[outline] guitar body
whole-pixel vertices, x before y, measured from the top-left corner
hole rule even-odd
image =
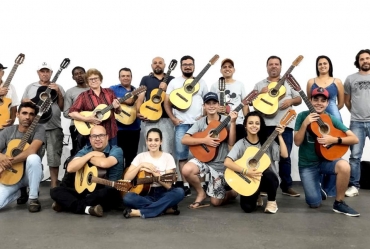
[[[131,106],[125,104],[121,104],[121,107],[122,111],[120,114],[114,113],[115,117],[116,120],[121,123],[125,125],[129,125],[133,123],[136,119],[136,112],[137,114],[136,104],[135,104]]]
[[[93,192],[94,191],[96,187],[96,183],[91,182],[89,179],[89,176],[91,179],[91,176],[98,176],[98,171],[97,167],[94,166],[90,167],[86,164],[86,165],[77,171],[75,177],[75,189],[78,193],[82,193],[86,188],[89,192]]]
[[[264,114],[268,117],[274,117],[277,113],[279,106],[279,100],[283,98],[284,97],[286,93],[286,89],[284,85],[282,85],[279,89],[279,91],[275,91],[274,88],[278,83],[279,82],[271,82],[268,86],[268,92],[260,94],[258,96],[253,102],[253,107],[260,112]]]
[[[143,103],[140,107],[140,113],[149,120],[152,121],[158,121],[161,117],[163,113],[162,106],[161,106],[163,101],[164,101],[166,93],[163,90],[160,95],[158,94],[159,88],[157,88],[152,90],[150,95],[150,99]]]
[[[308,126],[308,130],[316,137],[322,137],[325,133],[334,137],[347,137],[346,133],[336,128],[335,128],[329,115],[327,114],[320,114],[320,119],[324,122],[325,126],[320,127],[319,122],[313,122]],[[348,145],[340,144],[334,144],[329,147],[325,147],[320,144],[315,140],[315,148],[316,152],[319,156],[324,158],[327,160],[332,161],[336,159],[341,158],[347,151],[349,147]]]
[[[149,178],[154,176],[152,174],[145,171],[139,171],[139,172],[134,180],[133,179],[132,185],[133,185],[131,189],[130,188],[130,192],[135,193],[142,196],[146,196],[149,192],[151,187],[151,183],[147,184],[136,184],[136,179],[141,178]]]
[[[97,116],[95,117],[102,121],[106,120],[110,117],[111,113],[111,111],[105,112],[107,113],[102,114],[101,111],[102,110],[108,106],[105,104],[100,104],[93,110],[95,111],[83,111],[79,113],[85,117],[87,117],[93,115]],[[90,130],[96,125],[93,124],[81,121],[74,120],[74,125],[75,123],[76,128],[81,135],[88,135],[90,134]]]
[[[16,164],[13,164],[12,168],[18,172],[14,173],[6,170],[1,173],[0,178],[0,183],[6,185],[13,185],[17,183],[22,179],[24,171],[24,162],[20,162]],[[13,139],[8,143],[7,150],[5,154],[10,157],[13,157],[17,155],[21,152],[17,148],[20,143],[21,143],[21,139]],[[24,147],[23,151],[27,149],[29,146],[28,142]]]
[[[9,98],[5,97],[1,98],[0,99],[0,130],[4,128],[3,126],[6,122],[6,121],[10,119],[10,113],[9,109],[12,102],[13,101]]]
[[[199,145],[189,146],[189,148],[194,157],[198,159],[199,161],[204,162],[208,162],[212,160],[216,157],[218,147],[214,147],[203,144]],[[209,124],[205,130],[201,132],[198,132],[192,135],[192,137],[197,138],[204,138],[208,136],[208,134],[212,133],[221,123],[216,120],[212,120]],[[216,135],[212,135],[212,137],[218,137],[220,143],[226,139],[228,134],[227,129],[223,128],[220,133],[220,134]]]
[[[48,86],[40,86],[37,91],[36,95],[31,101],[35,103],[39,103],[39,101],[44,101],[48,98],[50,98],[54,103],[57,99],[58,95],[56,91],[52,89],[50,92],[50,94],[48,94],[45,92],[48,88]]]
[[[185,110],[189,108],[191,106],[192,102],[192,96],[198,92],[200,88],[200,85],[198,81],[193,88],[191,84],[193,81],[193,79],[187,79],[184,83],[183,87],[173,90],[170,94],[169,98],[172,104],[176,107],[181,110]]]
[[[254,194],[258,189],[260,184],[261,176],[256,179],[248,178],[251,182],[249,184],[244,178],[243,180],[243,175],[232,170],[227,168],[225,172],[225,179],[229,186],[241,195],[246,196],[250,196]],[[244,154],[239,160],[235,161],[236,164],[244,168],[247,168],[250,172],[253,168],[257,168],[257,172],[263,172],[271,165],[271,161],[267,154],[263,154],[260,160],[255,162],[253,158],[260,149],[256,147],[248,147]]]

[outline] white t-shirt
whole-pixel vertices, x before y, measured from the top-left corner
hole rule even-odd
[[[192,98],[192,103],[190,107],[186,110],[184,111],[173,108],[173,113],[175,117],[183,121],[183,124],[191,124],[195,123],[197,118],[201,117],[203,114],[203,98],[208,92],[208,88],[204,80],[201,79],[198,83],[200,84],[200,86],[199,90]],[[186,80],[182,77],[178,77],[172,80],[171,80],[167,88],[166,93],[168,95],[174,90],[183,86],[183,85]]]
[[[11,103],[10,107],[12,107],[20,105],[20,102],[18,98],[17,94],[13,85],[11,83],[8,88],[8,92],[6,96],[4,97],[11,99],[12,102]],[[4,81],[2,85],[1,83],[1,87],[3,87],[4,82],[5,83]]]
[[[158,158],[154,158],[151,156],[149,151],[145,152],[143,152],[137,155],[132,162],[131,165],[136,167],[140,165],[140,163],[147,162],[145,163],[150,163],[154,165],[161,175],[165,174],[165,172],[172,169],[176,169],[176,166],[175,161],[172,155],[168,153],[164,152],[162,153],[161,157]],[[154,183],[150,186],[156,187],[161,186],[159,183]]]

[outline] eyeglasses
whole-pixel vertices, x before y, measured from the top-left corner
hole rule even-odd
[[[89,83],[90,82],[93,82],[101,79],[98,77],[94,77],[96,78],[88,78]]]
[[[106,134],[99,134],[97,135],[93,134],[95,135],[90,135],[90,139],[91,137],[94,141],[95,140],[98,138],[102,140],[103,139],[106,137]]]
[[[193,67],[195,65],[193,64],[182,64],[182,67]]]

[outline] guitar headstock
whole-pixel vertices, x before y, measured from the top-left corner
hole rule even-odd
[[[146,91],[147,90],[146,86],[141,86],[135,89],[135,90],[130,93],[133,95],[137,95],[141,93]]]
[[[280,124],[284,126],[288,125],[296,116],[296,111],[293,109],[289,109],[287,112],[280,121]]]
[[[46,113],[53,103],[51,98],[47,98],[39,108],[39,110],[38,115],[42,116],[45,112]]]
[[[60,68],[64,69],[67,68],[70,63],[70,59],[69,58],[65,58],[62,62],[60,66]]]
[[[213,64],[219,59],[219,55],[215,54],[217,55],[214,55],[212,59],[209,61],[211,65],[215,65]]]
[[[118,190],[122,192],[127,192],[131,189],[132,185],[130,180],[119,180],[114,182],[114,187]]]
[[[241,102],[245,105],[249,105],[249,103],[253,101],[258,95],[258,91],[256,90],[254,90],[250,92]]]
[[[220,92],[224,92],[226,87],[225,78],[224,77],[220,77],[219,80],[219,90]]]
[[[177,64],[177,60],[176,59],[172,59],[169,65],[168,70],[172,71],[176,68]]]
[[[301,55],[300,55],[293,61],[292,65],[294,66],[298,66],[298,64],[302,61],[304,57]]]
[[[15,60],[15,64],[19,65],[22,64],[25,58],[25,55],[22,53],[20,53]]]
[[[168,174],[161,175],[159,180],[163,182],[166,182],[173,183],[177,181],[177,174],[175,173],[166,173]]]
[[[286,79],[288,83],[293,89],[297,91],[301,91],[301,88],[299,84],[293,76],[294,75],[288,74],[286,78]]]

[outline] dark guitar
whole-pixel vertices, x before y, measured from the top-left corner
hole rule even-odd
[[[192,137],[197,138],[206,138],[209,134],[214,138],[218,138],[220,143],[226,139],[228,134],[226,128],[231,119],[230,115],[221,122],[215,120],[211,121],[207,127],[204,131],[193,134]],[[216,157],[218,147],[209,146],[205,144],[197,144],[199,145],[189,146],[191,152],[195,158],[202,162],[208,162],[212,160]],[[244,106],[249,104],[254,99],[258,96],[258,90],[254,90],[248,94],[234,110],[235,112],[239,112]]]
[[[47,98],[50,98],[52,102],[56,101],[58,96],[56,91],[52,89],[47,86],[40,86],[37,91],[36,95],[31,101],[35,103],[40,107]],[[65,69],[69,64],[71,59],[65,58],[61,64],[59,69],[53,78],[51,82],[56,83],[63,69]],[[39,123],[43,124],[50,120],[52,116],[52,109],[50,108],[40,119]]]
[[[154,122],[159,120],[161,118],[163,111],[162,103],[163,103],[166,93],[161,88],[157,88],[152,90],[150,95],[150,99],[143,103],[140,107],[140,113],[149,120]],[[168,70],[163,81],[163,82],[167,83],[169,77],[172,71],[176,68],[177,62],[177,60],[173,59],[170,63]]]
[[[4,128],[3,126],[10,118],[10,113],[9,108],[12,102],[12,100],[11,99],[4,96],[0,96],[0,130]],[[20,53],[15,60],[15,63],[5,82],[2,87],[7,88],[8,88],[10,84],[19,65],[23,63],[25,56],[24,54]]]
[[[131,181],[132,187],[129,191],[130,192],[135,193],[139,195],[144,196],[148,194],[150,190],[151,186],[152,183],[161,181],[162,182],[171,183],[171,184],[177,181],[177,174],[175,173],[170,173],[155,177],[152,174],[145,171],[139,171],[139,172],[135,178]]]
[[[311,123],[308,127],[309,132],[315,137],[322,137],[322,135],[330,135],[334,137],[347,137],[346,133],[336,128],[335,128],[329,115],[322,112],[318,121]],[[349,145],[339,144],[333,144],[327,147],[325,147],[317,142],[315,139],[315,150],[318,155],[323,158],[330,161],[340,158],[348,151]],[[300,95],[306,104],[309,109],[310,113],[316,113],[315,109],[305,93],[303,91],[298,83],[294,77],[290,73],[287,77],[287,82],[294,90],[298,91]]]

